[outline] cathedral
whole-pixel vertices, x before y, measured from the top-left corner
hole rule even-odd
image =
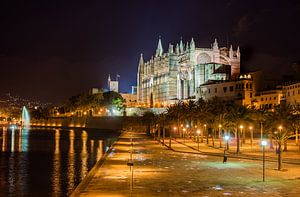
[[[183,44],[182,38],[176,45],[170,44],[168,49],[165,53],[162,46],[161,38],[159,38],[158,44],[155,55],[148,61],[144,61],[142,53],[139,61],[137,77],[137,99],[140,104],[150,107],[164,107],[174,103],[179,100],[196,99],[196,91],[199,86],[211,80],[233,80],[237,78],[240,73],[240,55],[239,46],[235,52],[231,45],[229,49],[226,47],[219,47],[216,39],[210,48],[197,48],[192,37],[190,43]]]

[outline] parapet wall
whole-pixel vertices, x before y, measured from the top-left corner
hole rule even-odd
[[[137,130],[144,131],[145,129],[141,122],[140,117],[114,117],[109,116],[105,117],[67,117],[49,118],[46,120],[32,120],[30,124],[31,124],[31,127],[47,127],[68,128],[94,128],[112,130],[120,130],[124,129]]]

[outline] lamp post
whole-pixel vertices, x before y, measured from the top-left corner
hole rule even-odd
[[[226,153],[228,149],[228,143],[229,137],[227,134],[225,137],[224,135],[225,144],[224,148],[224,152],[223,163],[226,163],[227,161],[227,157]]]
[[[265,140],[261,141],[261,142],[263,154],[263,183],[265,180],[265,147],[267,146],[267,142],[268,141]]]
[[[185,142],[185,136],[186,128],[183,128],[183,134],[184,144]]]
[[[222,125],[220,123],[218,126],[219,130],[218,134],[219,142],[219,146],[221,149],[222,145],[222,139],[221,135],[222,137],[221,132]]]
[[[206,129],[207,125],[205,123],[204,126],[204,130],[206,134],[206,141],[208,145],[208,136],[207,127]]]
[[[186,124],[186,132],[187,130],[186,134],[189,134],[189,126],[190,125]]]
[[[280,132],[280,136],[282,131],[282,126],[280,125],[278,128]]]
[[[200,130],[197,130],[197,138],[198,148],[198,152],[199,150],[199,138]]]
[[[243,125],[240,125],[241,132],[241,136],[244,136],[243,135]],[[242,148],[242,144],[243,140],[241,140],[241,146]],[[240,140],[239,136],[238,135],[238,140]],[[244,137],[242,137],[242,138],[243,138]]]
[[[251,125],[249,128],[251,136],[251,140],[250,141],[251,145],[251,149],[252,149],[253,139],[253,127]]]
[[[171,144],[172,138],[171,131],[170,133],[169,144],[169,148],[171,148]],[[176,132],[177,128],[178,127],[173,127],[174,133]]]

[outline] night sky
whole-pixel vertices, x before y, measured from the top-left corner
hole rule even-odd
[[[208,1],[176,0],[127,1],[123,0],[115,1],[111,0],[103,1],[83,1],[43,0],[31,1],[1,0],[0,5],[0,64],[1,68],[0,83],[0,95],[9,92],[16,95],[43,101],[62,102],[72,95],[86,91],[92,87],[105,87],[108,74],[113,77],[117,74],[121,75],[120,82],[120,88],[122,92],[130,91],[132,85],[136,85],[136,78],[137,66],[140,54],[143,53],[146,61],[153,55],[157,45],[158,37],[162,37],[163,46],[165,50],[170,42],[174,43],[179,42],[181,35],[185,43],[193,37],[196,43],[196,47],[209,47],[216,37],[221,45],[233,44],[234,49],[240,44],[242,59],[242,70],[247,71],[262,69],[270,73],[280,73],[287,72],[290,65],[294,62],[300,60],[300,41],[300,0],[272,1],[253,0],[249,1],[231,0]]]

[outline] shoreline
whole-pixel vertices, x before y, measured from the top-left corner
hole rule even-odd
[[[107,159],[107,158],[112,152],[116,144],[120,139],[124,133],[125,132],[121,132],[117,140],[111,145],[109,149],[94,165],[88,173],[80,182],[75,188],[69,195],[70,197],[74,197],[79,196],[83,189],[88,185],[99,169]]]

